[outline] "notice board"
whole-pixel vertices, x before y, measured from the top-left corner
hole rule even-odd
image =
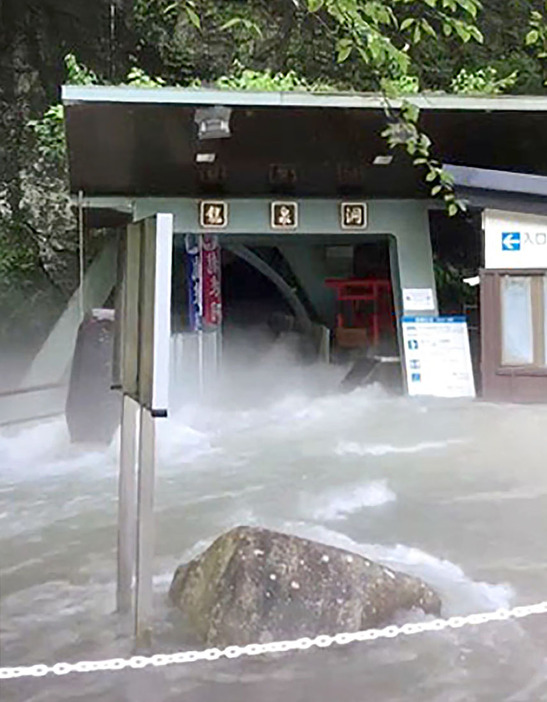
[[[426,316],[420,317],[410,317],[406,316],[402,318],[403,344],[408,393],[413,396],[459,397],[475,397],[475,389],[466,317],[461,316],[443,317]]]

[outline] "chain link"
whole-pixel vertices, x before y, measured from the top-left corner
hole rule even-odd
[[[157,654],[150,656],[134,656],[128,659],[118,658],[95,661],[81,661],[73,664],[60,662],[50,666],[40,664],[23,667],[0,667],[0,679],[11,679],[25,677],[42,677],[48,675],[63,676],[72,673],[83,673],[122,670],[126,668],[141,669],[149,666],[158,667],[199,662],[199,661],[212,662],[222,658],[233,659],[245,656],[255,656],[273,653],[282,653],[319,648],[327,648],[333,645],[344,646],[352,643],[370,641],[382,638],[390,639],[402,635],[409,636],[427,632],[434,632],[484,624],[512,619],[518,619],[534,615],[547,614],[547,600],[536,604],[462,616],[454,616],[447,619],[437,619],[420,623],[408,623],[401,626],[391,625],[381,629],[370,629],[363,631],[330,635],[320,635],[313,638],[306,637],[293,640],[251,644],[244,646],[229,646],[223,649],[211,648],[199,651],[188,651],[169,654]]]

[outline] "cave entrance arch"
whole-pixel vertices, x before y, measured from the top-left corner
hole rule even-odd
[[[264,247],[254,250],[248,246],[234,243],[228,244],[223,249],[232,254],[240,261],[246,264],[272,284],[285,303],[285,310],[293,315],[299,328],[304,331],[311,329],[312,321],[298,290],[287,281],[283,274],[277,271],[273,264],[267,261],[264,255]],[[274,256],[282,256],[275,247],[267,247],[267,250],[271,251]]]

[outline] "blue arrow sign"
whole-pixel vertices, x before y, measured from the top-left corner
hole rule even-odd
[[[509,232],[507,233],[502,233],[502,251],[521,251],[521,234],[517,232]]]

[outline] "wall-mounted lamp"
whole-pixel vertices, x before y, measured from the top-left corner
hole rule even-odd
[[[198,137],[203,140],[208,139],[219,139],[231,137],[230,122],[232,109],[222,106],[215,106],[213,107],[200,108],[196,110],[195,117],[195,121],[198,126]]]

